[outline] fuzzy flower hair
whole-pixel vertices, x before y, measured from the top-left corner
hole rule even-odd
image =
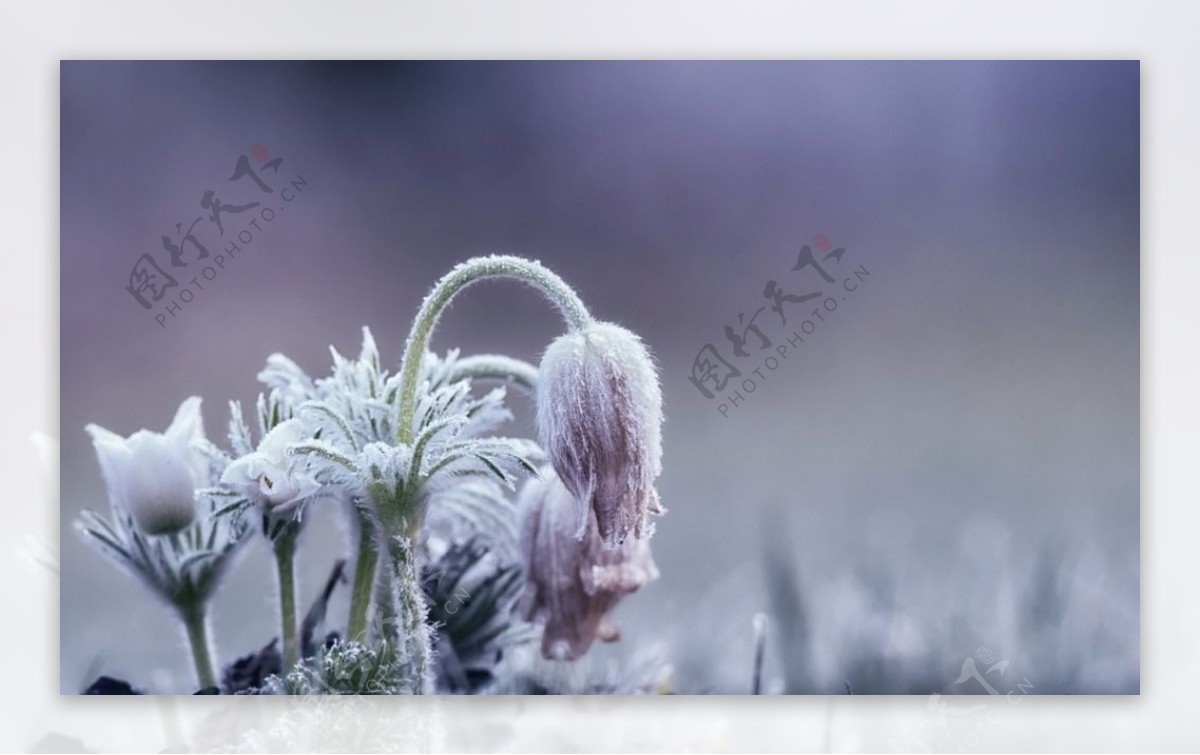
[[[537,418],[541,444],[566,488],[584,505],[578,510],[575,528],[576,537],[583,538],[592,512],[601,539],[608,548],[622,544],[630,534],[640,538],[646,533],[647,513],[663,513],[654,484],[662,469],[662,397],[656,370],[649,353],[637,335],[615,324],[593,321],[585,327],[557,338],[547,349],[540,364],[537,400]]]
[[[580,505],[551,469],[543,469],[541,479],[531,478],[522,490],[519,503],[522,554],[527,586],[521,608],[526,620],[544,622],[542,653],[547,659],[574,660],[584,655],[596,639],[610,643],[620,638],[620,630],[609,615],[621,598],[657,578],[659,574],[646,540],[631,537],[615,548],[607,548],[602,541],[594,512],[584,511],[588,522],[583,540],[576,538],[575,523]]]

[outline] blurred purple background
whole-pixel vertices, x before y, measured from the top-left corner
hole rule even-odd
[[[663,578],[621,606],[625,640],[599,654],[617,659],[660,644],[675,667],[679,691],[748,692],[754,611],[772,611],[765,553],[783,550],[800,586],[800,629],[776,631],[766,659],[769,680],[806,676],[810,691],[840,692],[848,678],[876,680],[866,691],[923,691],[926,678],[954,681],[963,660],[985,645],[1044,692],[1137,692],[1139,683],[1139,65],[1135,62],[897,62],[323,63],[63,62],[61,72],[61,371],[62,494],[61,691],[74,693],[103,672],[146,683],[187,670],[182,641],[168,613],[76,539],[70,523],[82,507],[108,508],[84,424],[93,421],[122,434],[165,427],[183,397],[203,395],[209,437],[223,438],[229,398],[251,403],[265,356],[279,350],[318,376],[329,368],[328,345],[356,355],[361,325],[369,325],[393,365],[422,294],[453,263],[486,252],[535,256],[576,286],[595,314],[641,333],[660,362],[667,416],[662,497],[669,510],[652,542]],[[763,306],[767,279],[794,294],[820,278],[791,271],[800,248],[819,233],[846,250],[840,269],[869,268],[865,284],[726,417],[688,381],[697,352],[708,342],[733,359],[723,328]],[[161,237],[205,214],[200,199],[211,188],[225,202],[262,201],[279,212],[164,328],[125,291],[134,262],[147,252],[169,271]],[[434,348],[502,352],[533,361],[561,326],[551,308],[523,287],[501,283],[471,289],[441,323]],[[274,629],[269,558],[256,542],[218,599],[214,630],[225,661],[263,645]],[[309,530],[301,559],[303,601],[316,592],[342,541],[330,515]],[[255,144],[282,161],[267,183],[306,182],[290,204],[230,175]],[[251,211],[224,216],[225,238],[205,219],[195,228],[214,255],[246,224]],[[789,308],[787,327],[768,309],[757,321],[778,345],[816,302]],[[528,399],[515,396],[516,432],[533,435]],[[753,337],[741,367],[760,364]]]

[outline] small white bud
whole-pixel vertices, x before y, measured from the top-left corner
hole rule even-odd
[[[663,410],[661,391],[655,367],[645,346],[635,334],[615,324],[594,321],[579,330],[559,337],[547,348],[540,365],[537,398],[537,417],[541,444],[568,490],[584,504],[577,516],[576,535],[582,538],[590,512],[594,512],[601,538],[609,548],[624,541],[631,534],[642,537],[647,513],[662,513],[654,483],[661,472]]]
[[[314,478],[301,468],[300,464],[287,455],[288,447],[307,438],[303,423],[297,419],[290,419],[276,425],[262,440],[255,452],[243,456],[228,465],[221,477],[221,483],[241,493],[268,513],[283,514],[290,512],[305,499],[315,494],[321,488]]]
[[[586,653],[596,639],[610,643],[620,638],[620,629],[609,615],[622,597],[658,577],[647,540],[631,537],[616,548],[606,548],[600,536],[594,512],[585,511],[588,523],[583,540],[576,537],[575,524],[581,505],[571,494],[555,474],[548,468],[537,478],[529,480],[520,494],[521,544],[526,580],[522,611],[527,620],[544,622],[542,653],[544,657],[559,660],[574,660]]]
[[[192,447],[192,441],[204,438],[199,397],[191,397],[181,405],[170,427],[163,434],[141,429],[126,439],[93,423],[85,428],[91,436],[111,503],[115,507],[129,512],[140,529],[148,535],[160,535],[180,531],[195,520],[195,489],[209,484],[208,462],[201,453]]]

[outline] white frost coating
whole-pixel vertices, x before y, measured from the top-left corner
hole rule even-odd
[[[373,595],[379,627],[421,692],[429,691],[434,656],[419,564],[430,554],[421,547],[429,533],[461,533],[467,544],[485,534],[489,553],[514,553],[520,540],[526,575],[525,613],[545,624],[541,651],[547,658],[576,659],[597,640],[616,641],[621,633],[609,616],[620,599],[658,576],[649,548],[648,513],[662,513],[654,485],[661,471],[663,403],[655,365],[638,336],[616,325],[594,321],[576,292],[540,262],[496,255],[471,260],[450,270],[425,298],[409,333],[398,375],[384,368],[372,333],[364,327],[361,352],[356,360],[332,351],[333,374],[316,380],[283,354],[272,354],[258,377],[266,386],[257,403],[257,434],[247,425],[239,402],[232,402],[228,435],[233,457],[204,438],[197,397],[186,401],[166,434],[141,431],[128,439],[89,425],[114,505],[112,524],[91,512],[82,514],[77,528],[87,541],[172,603],[186,624],[201,684],[214,679],[204,621],[207,603],[249,525],[238,513],[251,503],[272,514],[295,514],[317,496],[341,499],[357,521],[358,551],[347,636],[366,638]],[[461,358],[455,349],[440,357],[427,349],[439,317],[459,292],[480,280],[514,278],[540,291],[561,311],[569,332],[549,345],[540,368],[497,353]],[[278,566],[286,666],[296,659],[294,636],[294,532],[264,518],[264,533],[274,542]],[[501,636],[523,640],[525,627],[510,612],[517,574],[509,563],[461,619],[470,622],[490,613],[510,627]],[[549,454],[530,440],[495,435],[513,416],[505,404],[506,392],[514,386],[537,393],[539,431]],[[548,460],[553,463],[524,490],[523,518],[503,493]],[[498,381],[506,385],[478,391],[480,381]],[[197,517],[196,502],[207,503],[208,517]],[[183,535],[152,541],[149,536],[182,531]],[[516,537],[520,518],[525,538]]]
[[[595,513],[585,510],[587,525],[583,540],[576,537],[576,520],[581,506],[550,468],[541,471],[541,479],[531,478],[522,490],[519,502],[521,549],[526,585],[521,610],[527,620],[544,622],[541,652],[548,659],[575,660],[586,653],[596,639],[612,643],[620,638],[620,630],[609,615],[623,596],[633,592],[659,576],[646,539],[630,538],[616,548],[607,548],[600,538]]]
[[[289,446],[311,437],[299,419],[291,419],[280,423],[265,436],[256,450],[230,463],[222,475],[221,482],[246,496],[266,512],[281,515],[294,511],[305,499],[314,496],[321,488],[313,475],[309,474],[295,458],[288,455]]]
[[[205,439],[198,397],[191,397],[181,404],[172,423],[164,434],[141,429],[126,439],[98,425],[90,424],[85,428],[92,439],[112,507],[129,512],[142,531],[152,536],[180,531],[195,520],[195,489],[210,484],[208,461],[194,444]]]
[[[503,377],[513,371],[524,373],[528,382],[535,380],[533,366],[514,360],[487,355],[472,361],[459,359],[457,349],[440,356],[427,351],[421,362],[412,415],[412,443],[396,444],[396,420],[399,414],[400,378],[383,368],[371,332],[364,327],[362,351],[355,361],[334,352],[332,376],[313,380],[278,354],[263,372],[275,396],[288,391],[306,400],[294,408],[309,437],[319,434],[320,440],[292,446],[320,484],[346,499],[369,499],[382,521],[417,520],[429,501],[468,482],[490,478],[512,489],[520,474],[540,462],[541,450],[531,441],[492,435],[513,416],[505,404],[506,388],[500,387],[476,395],[472,390],[471,378],[482,374]]]
[[[526,362],[503,355],[495,354],[480,354],[458,359],[456,367],[451,380],[471,379],[498,380],[532,391],[537,384],[537,368]]]
[[[540,365],[537,392],[537,418],[541,444],[566,487],[584,505],[577,514],[576,537],[583,537],[589,511],[594,511],[602,539],[609,548],[623,542],[631,533],[639,538],[645,533],[647,513],[663,513],[654,483],[661,472],[663,410],[660,383],[650,355],[637,335],[615,324],[594,321],[582,329],[559,337],[547,348]]]
[[[558,308],[571,331],[582,329],[593,321],[578,294],[557,275],[537,261],[506,255],[492,255],[473,258],[456,266],[438,281],[421,304],[407,339],[401,365],[401,386],[398,442],[411,443],[413,404],[418,388],[419,369],[427,350],[429,340],[443,311],[460,292],[474,283],[491,278],[510,278],[524,282],[536,288]]]

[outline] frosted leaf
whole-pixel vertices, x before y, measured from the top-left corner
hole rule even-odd
[[[526,643],[534,638],[533,627],[515,617],[515,605],[522,589],[521,570],[513,551],[500,551],[480,534],[444,542],[431,537],[428,568],[422,572],[422,586],[429,609],[428,619],[438,628],[435,644],[435,659],[439,668],[439,692],[474,693],[494,679],[494,671],[501,657],[518,645]]]
[[[472,389],[471,373],[478,369],[490,374],[479,364],[465,372],[458,367],[458,350],[452,350],[441,356],[427,352],[422,360],[414,406],[411,447],[397,445],[396,421],[399,414],[399,377],[383,370],[370,332],[364,329],[364,346],[357,360],[349,360],[333,350],[333,374],[315,382],[316,399],[303,402],[296,411],[310,432],[328,446],[315,455],[317,464],[328,462],[356,469],[356,479],[346,492],[372,500],[381,518],[407,517],[423,510],[430,497],[487,477],[510,488],[541,459],[541,451],[533,441],[490,436],[513,416],[505,404],[506,388],[497,387],[477,395]],[[384,511],[402,500],[411,511]],[[496,364],[492,356],[486,364]]]
[[[250,453],[254,450],[254,446],[249,429],[245,421],[241,403],[237,401],[230,401],[230,419],[228,433],[228,440],[235,455],[240,456]]]
[[[283,678],[273,677],[268,680],[264,691],[268,694],[299,695],[390,695],[413,694],[419,685],[402,650],[397,644],[384,640],[370,647],[350,640],[337,642],[314,659],[305,660]]]
[[[281,401],[288,410],[293,410],[305,401],[316,396],[315,387],[311,378],[292,360],[280,353],[275,353],[268,357],[266,365],[257,377],[269,390],[277,393]]]
[[[314,437],[325,437],[334,445],[346,451],[357,451],[359,446],[359,436],[352,427],[348,420],[329,403],[325,401],[307,401],[299,407],[298,414]]]
[[[456,478],[467,477],[481,477],[494,479],[509,489],[514,487],[520,473],[532,474],[536,471],[534,465],[540,456],[540,449],[530,440],[492,437],[479,439],[470,439],[449,444],[438,448],[436,459],[427,470],[426,489],[434,493],[459,482]]]
[[[218,510],[228,501],[201,493],[203,514],[171,537],[154,537],[142,531],[128,512],[115,509],[111,520],[91,511],[84,511],[75,523],[75,529],[82,539],[117,566],[142,582],[154,593],[174,605],[203,600],[215,592],[228,569],[239,546],[248,540],[248,529],[242,517],[219,515]]]
[[[452,540],[464,540],[477,536],[483,537],[495,547],[515,553],[517,541],[517,512],[515,504],[505,494],[501,484],[491,479],[482,478],[461,480],[432,495],[427,513],[427,521],[432,529],[444,529]]]

